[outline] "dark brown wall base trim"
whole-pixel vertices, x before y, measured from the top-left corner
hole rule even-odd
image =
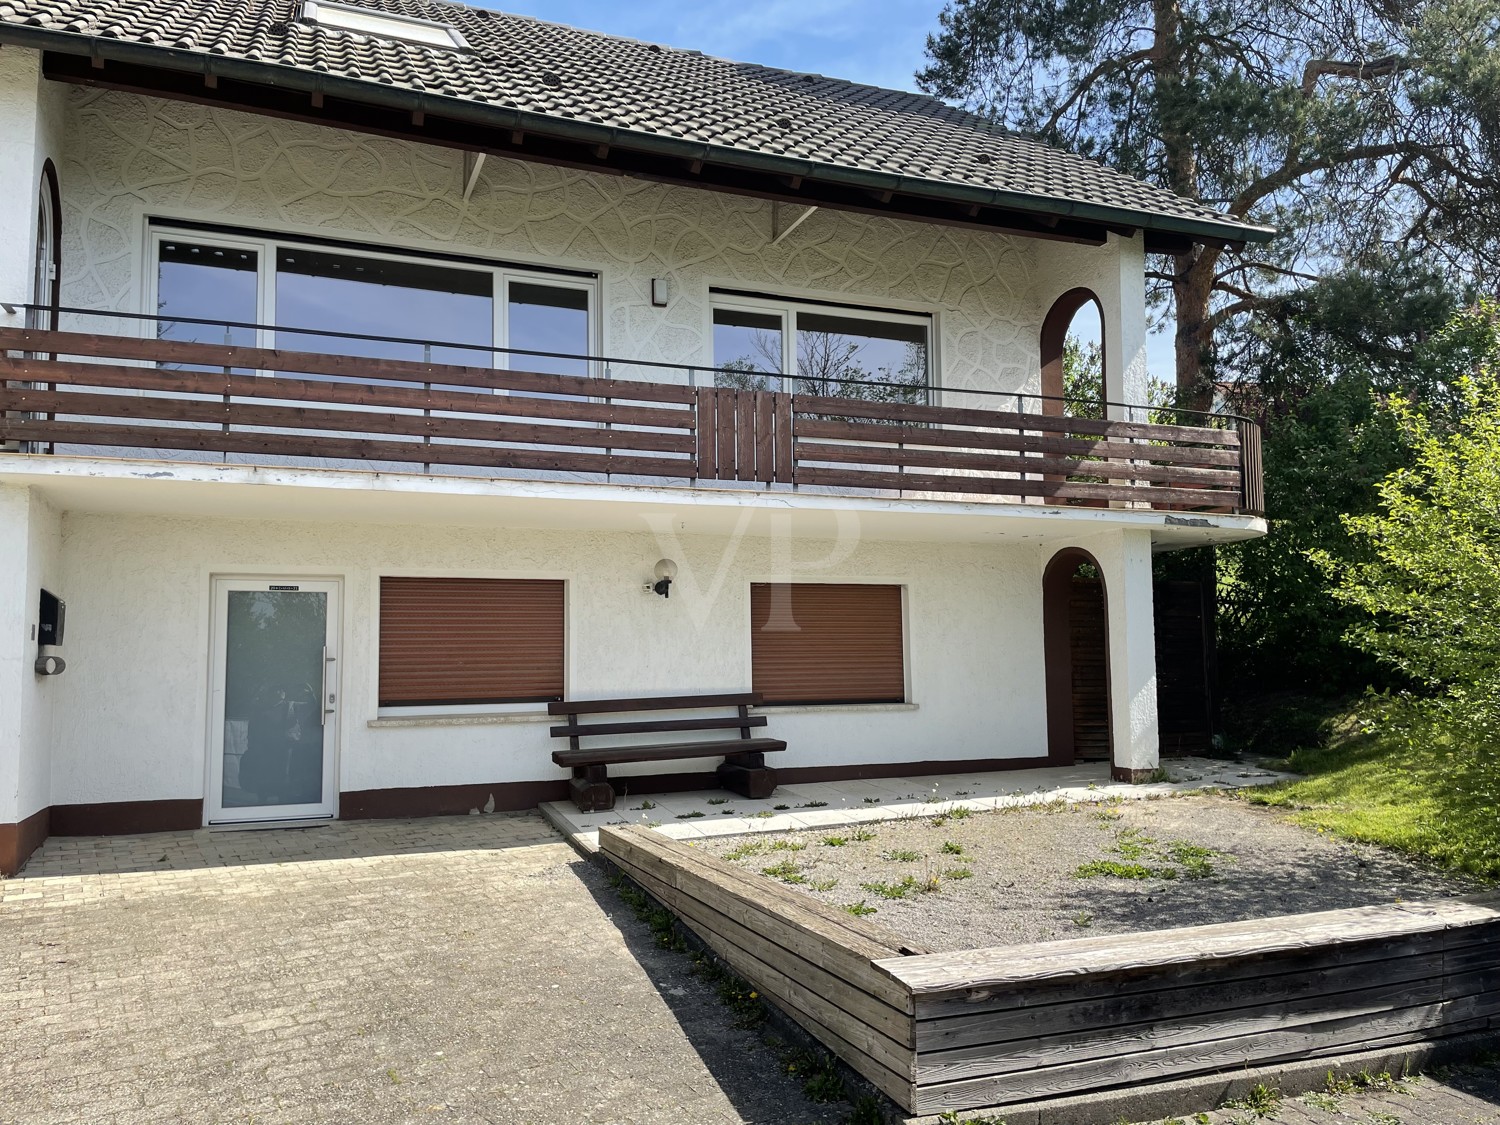
[[[199,799],[160,800],[62,805],[54,805],[51,810],[51,834],[58,836],[77,836],[139,834],[166,831],[197,829],[203,827],[203,801]]]
[[[0,876],[13,876],[49,834],[51,808],[43,808],[18,823],[0,824]]]
[[[540,803],[565,799],[567,794],[567,780],[535,781],[347,791],[340,794],[339,819],[380,819],[468,814],[472,811],[517,811],[535,808]]]

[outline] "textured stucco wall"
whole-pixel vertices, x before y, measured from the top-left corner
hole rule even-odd
[[[41,79],[39,52],[7,46],[0,50],[0,204],[0,301],[31,301],[33,293],[33,253],[36,239],[38,195],[43,164],[49,157],[60,170],[66,120],[65,91],[60,85]],[[22,324],[25,313],[8,314],[0,309],[0,324]]]
[[[68,672],[58,682],[52,801],[56,804],[202,796],[208,701],[210,587],[212,575],[339,576],[343,591],[341,790],[563,778],[551,761],[546,722],[374,728],[378,579],[382,573],[560,577],[567,580],[567,691],[582,697],[746,689],[750,686],[749,583],[778,577],[884,581],[905,585],[911,710],[842,709],[774,715],[771,730],[791,743],[784,766],[1035,756],[1045,753],[1039,549],[872,541],[686,536],[674,541],[651,534],[452,528],[442,530],[287,522],[209,521],[69,513],[64,518],[64,584],[69,597]],[[642,592],[641,583],[664,552],[682,567],[670,600]]]
[[[937,360],[943,384],[956,388],[1037,389],[1039,326],[1051,298],[1053,262],[1103,275],[1118,273],[1122,243],[1085,249],[964,229],[828,211],[817,212],[777,246],[771,244],[772,206],[769,202],[497,158],[488,160],[470,201],[461,198],[462,156],[454,151],[177,102],[112,92],[73,90],[68,92],[68,154],[63,177],[65,229],[64,303],[140,312],[145,219],[186,219],[476,255],[506,261],[577,268],[601,274],[604,354],[694,364],[710,364],[708,289],[715,285],[935,312],[938,318]],[[672,299],[665,310],[649,305],[650,278],[667,277]]]
[[[60,582],[60,516],[33,490],[0,486],[0,638],[5,638],[0,647],[0,823],[16,823],[51,803],[50,748],[52,737],[52,710],[61,677],[38,677],[32,668],[37,651],[35,636],[41,587],[58,591]]]

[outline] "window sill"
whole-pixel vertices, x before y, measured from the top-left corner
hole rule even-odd
[[[416,714],[408,716],[386,716],[368,720],[367,727],[371,729],[476,726],[528,723],[543,723],[559,721],[559,717],[553,716],[544,711],[519,711],[471,714]]]
[[[805,704],[767,705],[751,708],[752,713],[770,716],[793,714],[907,712],[918,711],[920,705],[915,703],[854,703],[852,704]]]

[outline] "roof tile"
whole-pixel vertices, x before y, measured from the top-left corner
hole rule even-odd
[[[273,66],[343,74],[369,81],[648,135],[701,142],[741,151],[783,153],[828,166],[898,175],[926,182],[940,195],[944,187],[984,188],[1037,198],[1039,210],[1070,202],[1213,226],[1239,226],[1231,217],[1078,156],[999,129],[993,123],[928,96],[738,62],[440,0],[339,0],[360,6],[455,26],[471,47],[465,51],[343,32],[302,22],[300,0],[0,0],[0,41],[6,25],[30,25],[81,37],[92,33],[160,48],[161,44]]]

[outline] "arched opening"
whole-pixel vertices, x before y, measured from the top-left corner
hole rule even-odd
[[[1042,413],[1086,417],[1104,417],[1102,404],[1106,399],[1104,381],[1103,306],[1091,289],[1079,287],[1068,291],[1056,300],[1044,319],[1040,341]]]
[[[1049,764],[1067,765],[1079,761],[1112,761],[1107,608],[1107,594],[1101,569],[1091,554],[1078,548],[1065,548],[1051,558],[1043,575],[1044,650]]]
[[[61,259],[61,225],[59,188],[55,166],[50,158],[44,161],[39,187],[34,252],[34,277],[30,302],[33,306],[27,317],[28,328],[55,329],[60,297]]]

